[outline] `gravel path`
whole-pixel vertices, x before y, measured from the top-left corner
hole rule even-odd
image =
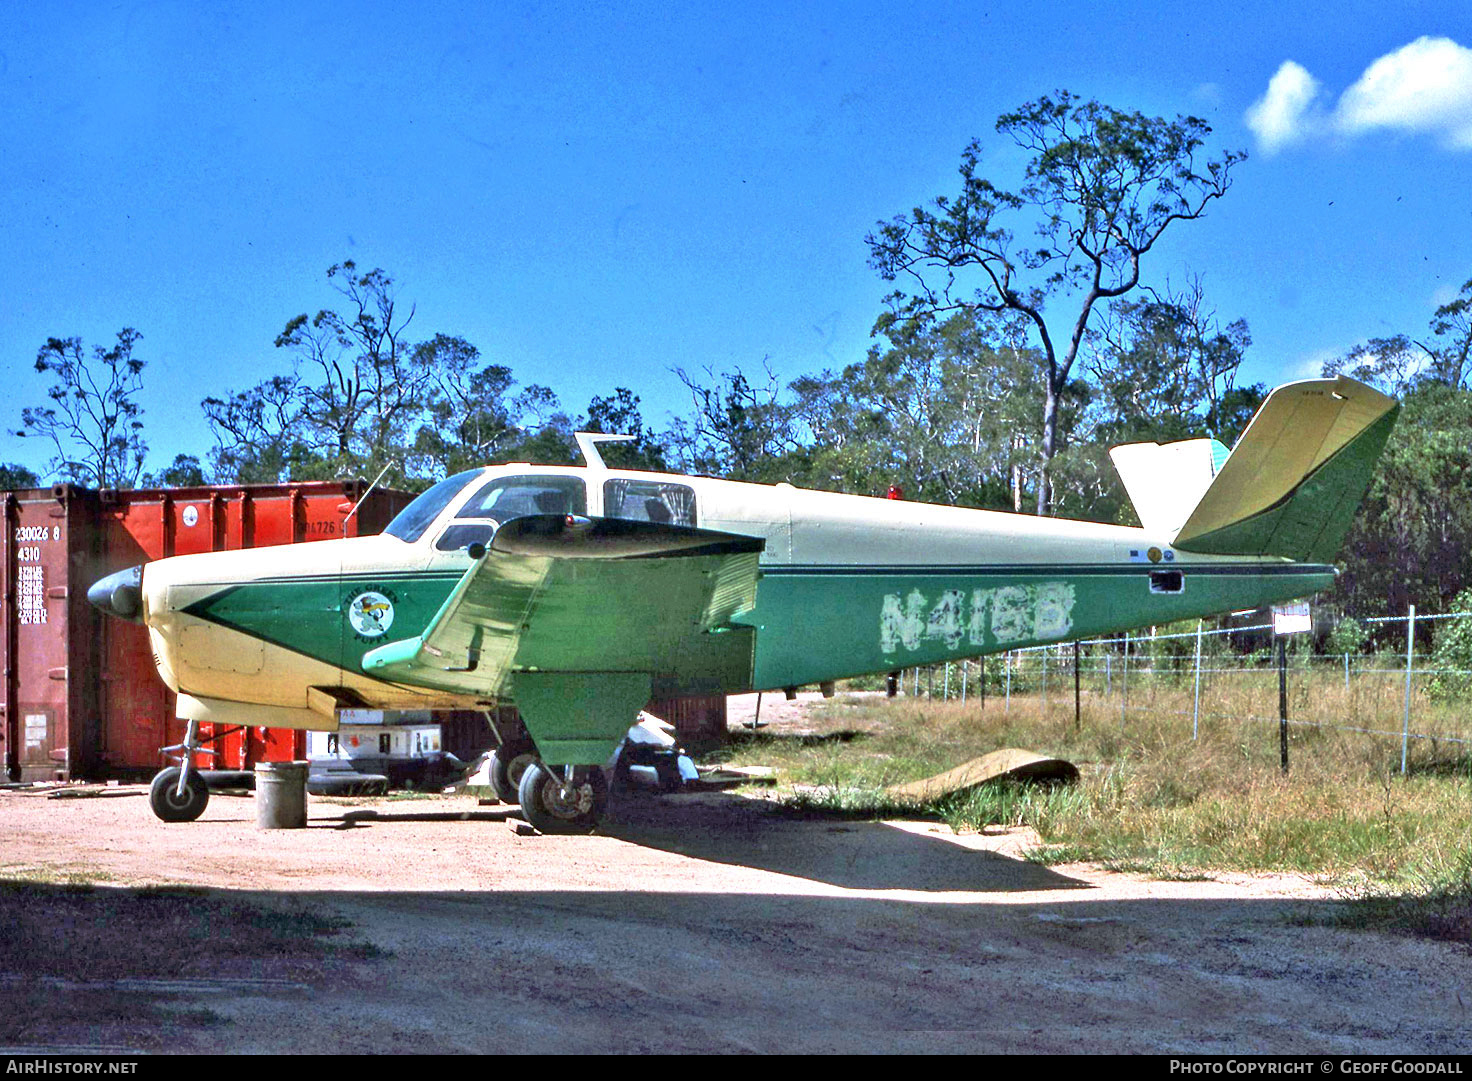
[[[0,923],[0,1047],[99,1046],[192,1051],[929,1051],[1466,1052],[1471,992],[1467,951],[1449,944],[1320,925],[1335,903],[1314,883],[1292,876],[1221,875],[1208,882],[1159,882],[1084,866],[1040,867],[1017,857],[1034,839],[1020,831],[959,837],[934,822],[863,823],[786,817],[767,803],[734,795],[621,797],[600,836],[546,837],[519,833],[514,812],[465,797],[353,803],[313,799],[307,830],[257,832],[250,798],[216,797],[196,824],[162,824],[136,790],[102,798],[59,800],[0,793],[0,879],[101,884],[80,896],[58,885],[25,897],[29,943],[13,923]],[[255,910],[338,919],[346,930],[287,951],[265,944],[246,913]],[[172,900],[176,916],[134,915],[122,902],[155,901],[158,883],[200,887]],[[88,959],[112,958],[91,981]],[[135,968],[139,980],[118,982],[119,966]]]

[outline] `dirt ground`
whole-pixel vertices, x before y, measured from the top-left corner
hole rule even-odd
[[[1018,857],[1035,839],[1020,831],[958,836],[934,822],[872,823],[789,817],[769,802],[733,794],[617,796],[606,826],[594,837],[547,837],[520,832],[514,810],[462,797],[345,801],[312,798],[307,830],[257,831],[252,798],[215,796],[199,822],[169,826],[152,817],[140,788],[92,798],[60,799],[0,792],[0,881],[43,884],[0,888],[0,1051],[48,1047],[200,1052],[786,1051],[957,1052],[1466,1053],[1472,978],[1467,951],[1452,944],[1323,925],[1337,906],[1325,890],[1299,877],[1221,875],[1209,881],[1163,882],[1081,866],[1041,867]]]

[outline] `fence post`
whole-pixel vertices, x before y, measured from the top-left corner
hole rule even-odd
[[[979,659],[979,690],[980,708],[984,710],[986,698],[986,658],[984,656]]]
[[[1405,693],[1403,727],[1401,774],[1406,776],[1408,765],[1408,748],[1412,687],[1412,672],[1416,611],[1415,604],[1410,604],[1408,613]]]
[[[1004,657],[1006,667],[1005,672],[1006,700],[1004,712],[1010,712],[1011,682],[1011,665],[1012,651],[1008,650]]]
[[[949,689],[951,670],[951,663],[947,661],[944,668],[943,689],[943,701],[949,701]]]
[[[1106,665],[1106,678],[1105,697],[1112,696],[1112,653],[1106,651],[1105,655]]]
[[[1198,738],[1199,730],[1199,714],[1201,683],[1201,661],[1203,621],[1198,618],[1198,623],[1195,647],[1195,685],[1193,715],[1193,742]]]
[[[1278,657],[1280,724],[1280,747],[1281,771],[1286,774],[1289,770],[1288,731],[1288,715],[1286,680],[1286,635],[1279,635],[1277,639]]]
[[[962,704],[966,703],[968,686],[969,660],[962,660],[961,665],[962,670],[961,693],[960,700]]]
[[[1073,645],[1073,656],[1075,703],[1075,726],[1076,732],[1081,730],[1081,701],[1079,660],[1080,656],[1080,644],[1076,639]]]
[[[1048,651],[1045,645],[1041,651],[1041,664],[1042,696],[1045,716],[1048,710],[1048,674],[1047,659]]]
[[[1130,635],[1125,631],[1122,665],[1121,730],[1125,727],[1127,711],[1128,695],[1129,653]]]
[[[1347,694],[1350,692],[1350,656],[1347,651],[1344,655],[1345,690]]]

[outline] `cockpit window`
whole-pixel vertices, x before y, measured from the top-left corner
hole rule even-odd
[[[585,484],[580,478],[560,475],[522,475],[499,477],[489,482],[472,496],[457,514],[457,518],[487,518],[502,523],[518,517],[549,514],[585,514],[587,506]]]
[[[444,509],[461,491],[482,474],[483,470],[478,468],[457,473],[436,484],[417,497],[394,518],[385,529],[383,533],[411,543],[417,540]]]

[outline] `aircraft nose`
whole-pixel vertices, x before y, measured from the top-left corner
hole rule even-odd
[[[91,604],[110,615],[135,622],[142,622],[142,595],[141,590],[142,564],[107,576],[93,584],[88,590],[87,599]]]

